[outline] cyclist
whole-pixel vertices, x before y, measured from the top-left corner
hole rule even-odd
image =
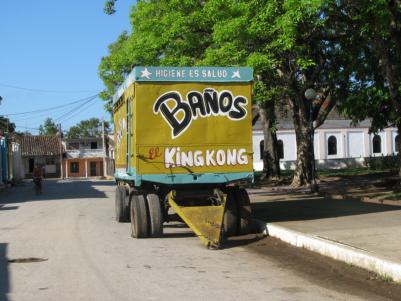
[[[33,170],[33,181],[35,185],[36,192],[39,194],[40,193],[42,193],[42,180],[44,175],[43,170],[39,165],[35,165],[35,167]]]

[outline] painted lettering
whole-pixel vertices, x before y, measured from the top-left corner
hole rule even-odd
[[[249,161],[248,160],[248,154],[244,148],[238,149],[211,149],[213,150],[208,149],[204,151],[199,150],[191,151],[193,150],[186,151],[182,151],[180,147],[173,147],[171,148],[165,148],[165,156],[164,160],[166,168],[191,167],[196,166],[196,167],[211,166],[220,166],[229,165],[233,166],[238,165],[247,165]]]
[[[165,155],[164,159],[165,165],[166,168],[170,168],[175,166],[175,163],[174,156],[176,152],[176,148],[171,148],[173,149],[166,148],[165,151]]]
[[[247,116],[247,111],[246,107],[248,103],[248,99],[242,95],[234,96],[231,91],[226,90],[219,92],[212,88],[206,88],[202,93],[198,91],[190,91],[186,96],[185,101],[179,92],[175,91],[171,91],[162,95],[157,98],[153,108],[154,114],[161,114],[164,119],[172,129],[172,139],[176,138],[186,131],[194,119],[201,118],[206,118],[212,116],[225,116],[233,121],[241,120]],[[179,119],[177,117],[180,112],[183,117]]]
[[[216,166],[216,163],[214,159],[213,159],[215,150],[207,150],[206,153],[206,165],[209,166],[211,165]]]

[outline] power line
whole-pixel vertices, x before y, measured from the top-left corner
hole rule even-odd
[[[30,122],[37,121],[41,121],[49,117],[53,119],[55,115],[60,115],[66,113],[70,110],[71,110],[71,106],[66,106],[61,108],[60,108],[49,111],[39,112],[27,115],[23,115],[13,116],[12,119],[15,122],[25,121],[25,120],[29,119]],[[84,100],[87,101],[87,99]]]
[[[22,128],[26,129],[39,130],[39,128],[28,127],[26,126],[15,125],[16,128]]]
[[[43,93],[84,93],[93,92],[93,90],[50,90],[33,88],[29,88],[12,85],[1,83],[0,82],[0,86],[14,89],[27,91]]]
[[[52,110],[48,110],[43,112],[38,112],[27,115],[22,115],[14,116],[13,115],[12,120],[16,122],[22,121],[28,119],[32,122],[33,121],[38,121],[49,117],[54,118],[55,115],[60,115],[66,113],[70,110],[71,110],[71,104],[70,106],[66,106]],[[92,98],[87,98],[89,99],[85,99],[85,102],[90,99]],[[81,105],[84,102],[80,102]]]
[[[94,96],[88,100],[81,104],[80,104],[72,109],[66,113],[62,115],[57,118],[55,118],[55,121],[61,123],[61,122],[66,120],[66,118],[72,114],[73,114],[77,111],[82,110],[85,105],[91,102],[97,98],[97,95]]]
[[[85,106],[87,107],[80,108],[80,112],[77,114],[79,114],[90,108],[91,106],[95,104],[95,102],[91,102],[93,103],[89,103]],[[65,122],[78,115],[75,114],[71,116],[64,119],[60,121],[60,123]]]
[[[87,101],[89,99],[93,100],[92,99],[97,97],[100,94],[96,94],[85,98],[74,101],[61,105],[53,107],[48,107],[50,108],[36,110],[23,112],[16,113],[4,114],[6,116],[26,115],[29,114],[47,112],[45,111],[50,111],[65,107],[81,102]]]

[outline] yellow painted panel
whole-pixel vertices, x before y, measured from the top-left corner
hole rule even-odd
[[[137,159],[135,165],[138,173],[145,174],[184,173],[193,172],[197,173],[208,172],[252,172],[251,86],[249,83],[135,83],[136,88],[135,103],[135,128]],[[192,103],[198,104],[192,107],[190,101],[192,96]]]
[[[113,115],[115,131],[114,130],[115,152],[115,156],[116,168],[125,168],[126,164],[127,137],[126,109],[126,102],[121,99],[120,101],[114,109],[115,110]]]
[[[127,118],[127,104],[132,106],[132,102],[134,94],[134,85],[131,85],[120,99],[119,101],[114,104],[113,109],[114,132],[115,150],[115,156],[116,168],[126,168],[127,164],[127,153],[128,149],[127,138],[127,131],[128,127]],[[131,143],[131,149],[135,145]],[[130,126],[132,127],[133,123],[131,121]]]

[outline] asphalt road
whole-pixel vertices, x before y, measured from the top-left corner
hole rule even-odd
[[[212,251],[204,248],[197,237],[193,236],[190,230],[180,224],[166,225],[164,238],[155,239],[131,239],[129,224],[118,224],[114,218],[114,186],[112,181],[61,181],[48,180],[44,184],[44,195],[36,196],[30,183],[0,193],[0,301],[40,300],[191,300],[395,300],[401,296],[401,291],[398,286],[376,278],[363,271],[325,259],[308,252],[289,247],[271,238],[261,239],[252,235],[229,242],[224,250]]]

